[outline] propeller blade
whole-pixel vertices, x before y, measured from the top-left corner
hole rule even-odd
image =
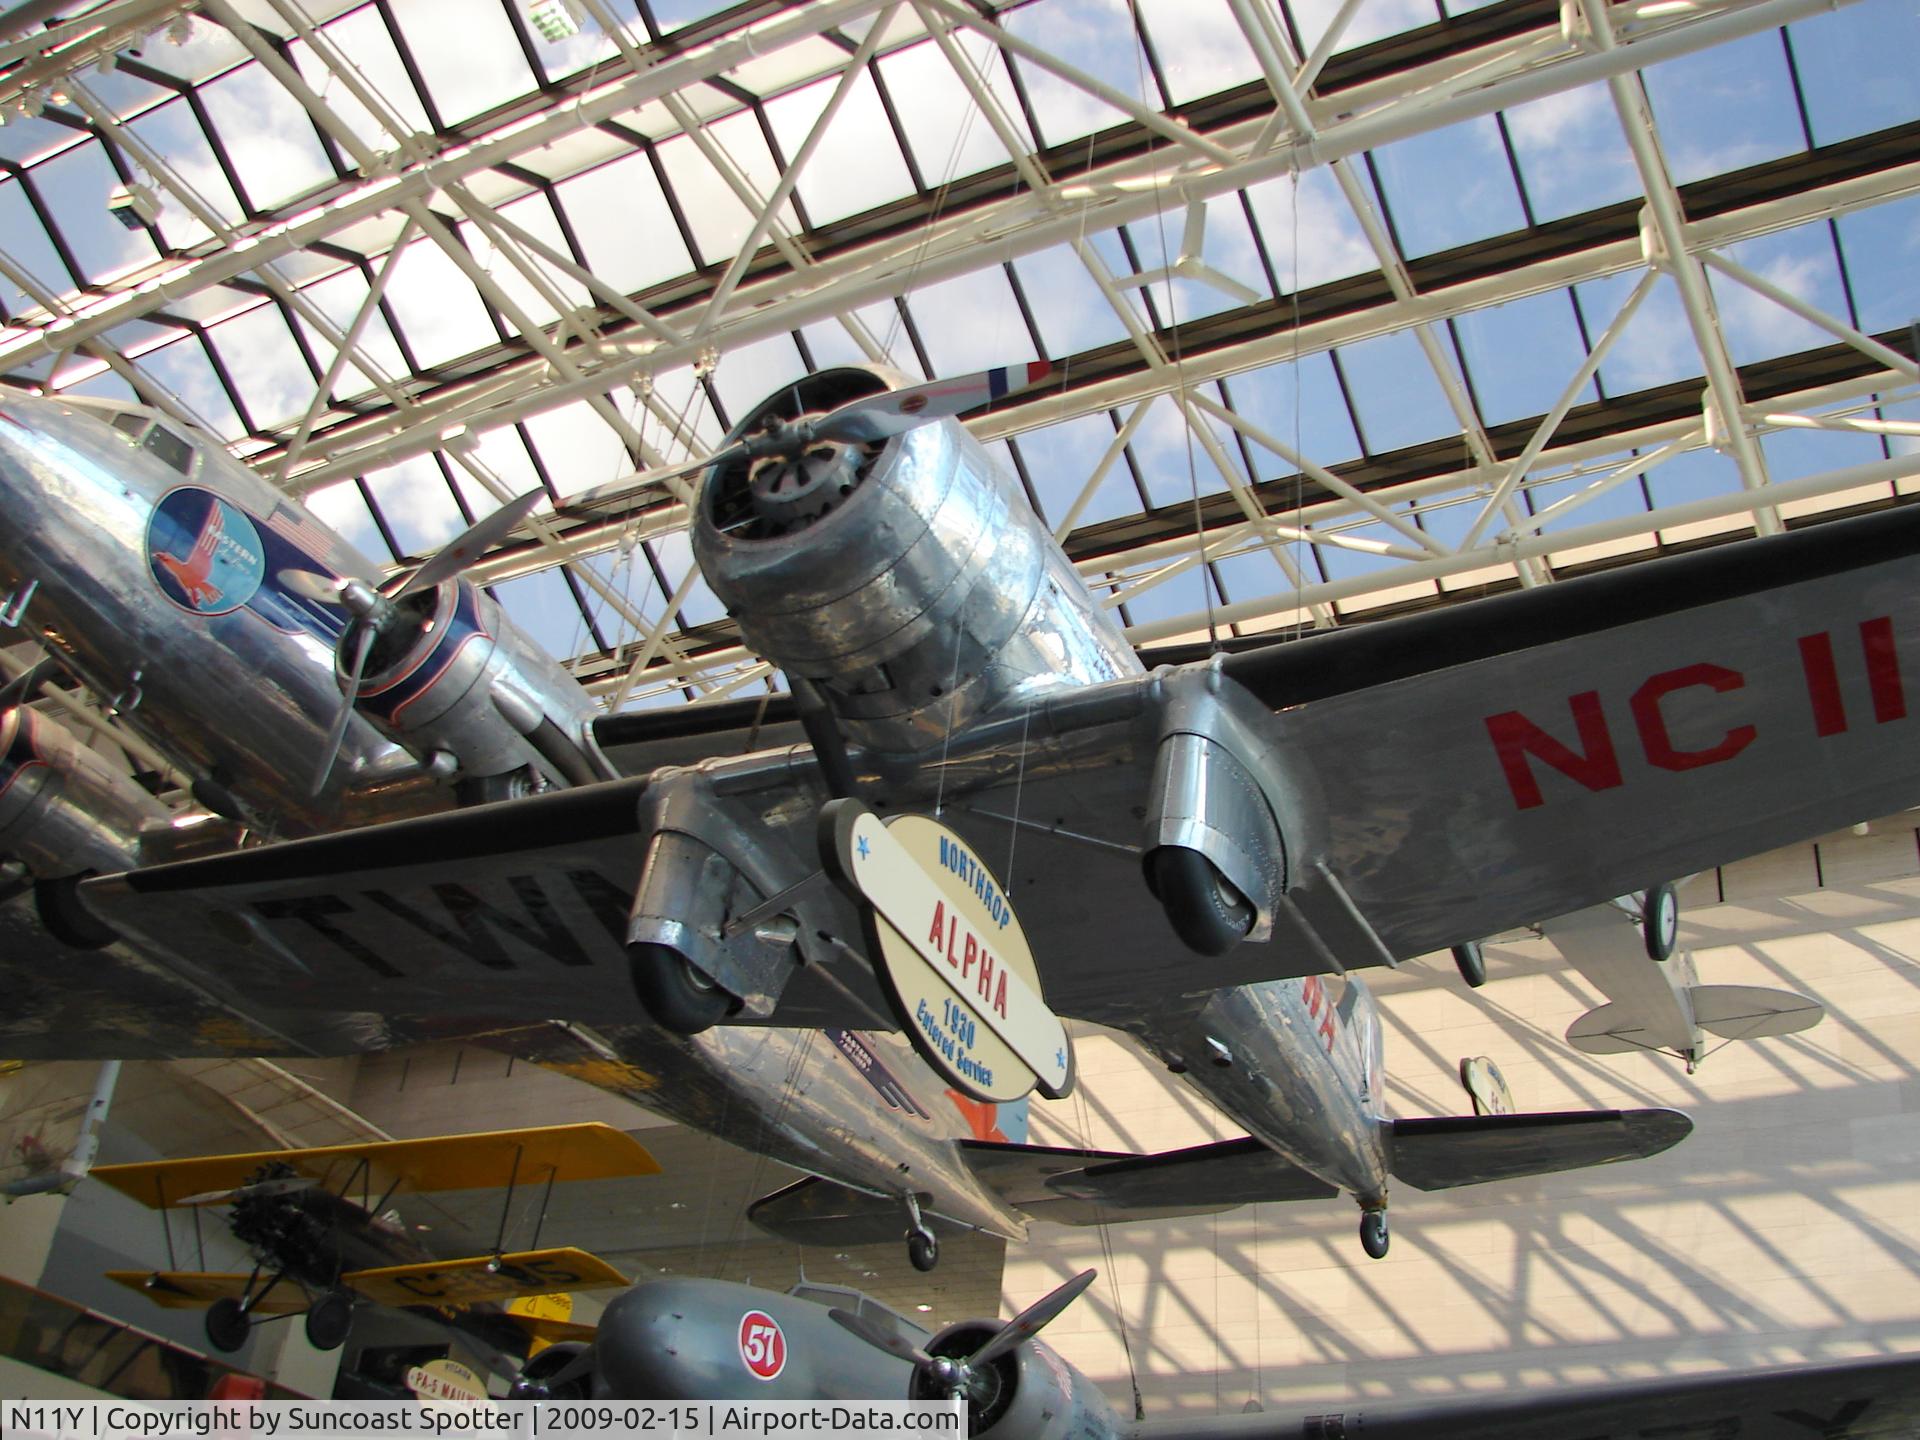
[[[354,712],[363,671],[376,635],[376,628],[372,623],[363,621],[358,630],[354,655],[347,673],[347,683],[342,695],[341,703],[334,716],[325,744],[323,762],[312,785],[311,794],[316,798],[323,790],[344,739],[344,733]]]
[[[930,421],[969,411],[1040,383],[1053,373],[1051,361],[1041,361],[1002,367],[885,392],[850,401],[811,423],[811,435],[822,440],[864,443],[888,438]]]
[[[62,672],[63,667],[52,658],[46,658],[34,665],[0,689],[0,711],[28,701],[43,683]]]
[[[510,501],[477,522],[423,564],[388,598],[397,599],[436,586],[471,565],[515,528],[546,494],[544,488],[536,488]]]
[[[1075,1276],[1030,1306],[993,1336],[964,1363],[969,1370],[981,1367],[1034,1336],[1072,1303],[1096,1279],[1097,1271],[1089,1269]]]
[[[632,497],[644,487],[660,484],[725,463],[749,451],[747,443],[743,441],[724,447],[704,458],[684,461],[672,466],[648,471],[633,477],[570,495],[559,502],[561,506],[570,509],[592,506],[614,496]]]
[[[916,1365],[930,1366],[934,1363],[931,1357],[891,1329],[861,1315],[838,1308],[829,1310],[830,1317],[851,1333],[875,1347]]]
[[[341,605],[342,589],[346,581],[340,578],[325,576],[309,571],[288,569],[276,572],[276,579],[281,586],[304,599],[328,605]]]

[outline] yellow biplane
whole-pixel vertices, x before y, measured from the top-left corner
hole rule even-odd
[[[606,1124],[587,1124],[94,1167],[91,1175],[163,1214],[169,1268],[156,1271],[109,1271],[108,1276],[167,1308],[206,1308],[205,1332],[214,1348],[230,1352],[242,1346],[257,1318],[304,1314],[307,1339],[319,1349],[335,1349],[347,1339],[356,1302],[424,1309],[500,1349],[524,1352],[530,1341],[570,1338],[577,1327],[500,1305],[518,1298],[629,1284],[625,1276],[597,1256],[572,1247],[538,1248],[544,1200],[529,1249],[503,1248],[514,1193],[526,1186],[658,1174],[661,1167],[638,1141]],[[443,1258],[383,1214],[396,1194],[504,1187],[507,1191],[493,1248],[489,1253]],[[197,1232],[201,1208],[227,1206],[227,1227],[254,1257],[251,1274],[179,1269],[168,1211],[190,1208]]]

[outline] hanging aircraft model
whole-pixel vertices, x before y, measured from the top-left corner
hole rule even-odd
[[[350,1333],[355,1303],[407,1307],[433,1316],[503,1353],[525,1355],[530,1340],[579,1334],[579,1328],[505,1311],[499,1302],[521,1297],[626,1285],[626,1278],[600,1258],[571,1247],[540,1248],[537,1222],[529,1249],[504,1251],[509,1213],[519,1187],[657,1174],[660,1166],[638,1141],[608,1125],[591,1123],[508,1131],[96,1166],[91,1176],[162,1213],[169,1264],[166,1270],[109,1271],[107,1276],[166,1308],[204,1308],[208,1341],[225,1353],[239,1350],[260,1318],[303,1313],[306,1338],[316,1349],[338,1349]],[[495,1244],[486,1254],[437,1256],[388,1213],[397,1193],[505,1187]],[[226,1228],[254,1257],[251,1274],[176,1269],[170,1211],[188,1210],[197,1236],[202,1208],[227,1207]]]
[[[1700,1374],[1431,1401],[1336,1402],[1234,1415],[1147,1420],[1122,1418],[1093,1381],[1037,1337],[1096,1277],[1091,1269],[1074,1277],[1010,1321],[963,1320],[932,1335],[867,1296],[803,1282],[784,1294],[722,1281],[678,1278],[644,1282],[610,1301],[592,1340],[550,1346],[527,1366],[511,1394],[522,1399],[854,1401],[966,1397],[968,1440],[1335,1440],[1346,1435],[1387,1440],[1642,1440],[1646,1437],[1737,1437],[1741,1440],[1910,1440],[1920,1422],[1920,1359],[1907,1355],[1747,1372]]]
[[[22,861],[64,943],[130,937],[83,973],[7,950],[22,1005],[3,1033],[12,1053],[345,1050],[522,1028],[512,1045],[709,1130],[756,1073],[721,1023],[849,1030],[897,1025],[949,1087],[983,1102],[1072,1086],[1063,1014],[1132,1032],[1249,1130],[1289,1174],[1356,1195],[1369,1251],[1385,1248],[1386,1175],[1418,1144],[1378,1120],[1365,992],[1320,977],[1465,942],[1920,799],[1920,752],[1907,742],[1899,655],[1912,641],[1920,513],[1902,510],[1149,673],[1011,483],[952,417],[1044,376],[1032,366],[903,388],[865,368],[823,371],[767,400],[704,467],[693,529],[695,556],[755,648],[784,669],[795,698],[592,720],[586,698],[457,572],[512,520],[487,520],[411,576],[376,585],[371,567],[206,441],[137,408],[9,399],[0,409],[0,589],[8,612],[179,764],[210,802],[275,833],[323,829],[399,809],[543,789],[510,800],[168,864],[150,816],[107,827],[118,846]],[[951,1221],[1008,1234],[1019,1218],[975,1176],[933,1196],[939,1146],[902,1159],[892,1131],[775,1134],[772,1151],[906,1217],[917,1259],[932,1259],[922,1194]],[[137,804],[139,786],[83,783],[77,761],[22,826]],[[62,1034],[64,1015],[119,1003],[107,1030]],[[904,877],[898,890],[861,881],[871,855]],[[583,518],[619,502],[590,493],[561,506]],[[37,757],[14,751],[1,785],[18,785]],[[781,1113],[782,1073],[748,1110]],[[1643,1134],[1600,1158],[1647,1152]]]

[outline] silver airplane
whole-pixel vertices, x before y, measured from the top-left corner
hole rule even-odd
[[[1910,1440],[1920,1422],[1920,1360],[1908,1355],[1756,1371],[1702,1374],[1430,1401],[1351,1401],[1233,1415],[1148,1420],[1123,1418],[1094,1382],[1036,1336],[1095,1276],[1087,1270],[1008,1321],[969,1319],[931,1334],[859,1292],[804,1282],[784,1294],[722,1281],[678,1278],[645,1282],[611,1300],[591,1342],[564,1342],[542,1351],[525,1369],[512,1394],[532,1399],[808,1401],[828,1405],[867,1400],[966,1398],[968,1440],[1329,1440],[1361,1435],[1389,1440],[1643,1440],[1647,1437],[1738,1437],[1742,1440]]]
[[[1348,1191],[1361,1204],[1363,1244],[1384,1251],[1388,1176],[1417,1185],[1495,1178],[1529,1140],[1546,1170],[1652,1152],[1684,1134],[1683,1116],[1487,1117],[1518,1130],[1380,1117],[1377,1023],[1351,967],[1391,964],[1920,800],[1920,750],[1906,742],[1898,656],[1912,640],[1920,516],[1903,510],[1358,629],[1147,671],[1014,486],[952,417],[1042,377],[1036,367],[905,388],[868,369],[827,370],[773,396],[708,460],[693,519],[695,556],[753,646],[785,669],[793,698],[594,720],[580,690],[456,572],[508,522],[486,521],[419,570],[381,585],[295,506],[282,518],[311,544],[281,552],[271,495],[217,448],[139,410],[8,400],[0,440],[0,574],[7,611],[132,717],[213,799],[279,833],[327,827],[317,801],[336,794],[342,824],[369,795],[440,812],[171,863],[138,786],[67,784],[0,834],[49,832],[124,799],[113,850],[19,861],[69,945],[125,936],[86,966],[67,966],[44,935],[3,958],[20,1005],[1,1032],[14,1055],[342,1052],[431,1038],[485,1036],[719,1133],[745,1125],[755,1146],[827,1178],[756,1213],[783,1230],[908,1224],[915,1259],[931,1263],[938,1221],[1016,1234],[1029,1199],[1158,1209],[1194,1198]],[[817,823],[831,798],[890,814],[939,814],[966,844],[968,889],[1020,914],[1048,1007],[1130,1032],[1251,1132],[1239,1149],[1170,1157],[1077,1157],[1053,1172],[909,1139],[834,1094],[864,1083],[840,1060],[807,1062],[814,1032],[899,1028],[951,1086],[980,1099],[980,1075],[940,1064],[944,1036],[876,976],[873,910],[827,879]],[[625,501],[589,493],[560,507],[563,523],[601,519]],[[230,754],[219,764],[175,736],[217,730]],[[76,492],[95,512],[74,526],[57,498]],[[1791,636],[1825,638],[1820,667]]]

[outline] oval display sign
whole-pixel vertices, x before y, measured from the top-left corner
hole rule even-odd
[[[751,1374],[762,1380],[773,1380],[784,1370],[787,1353],[784,1335],[778,1323],[764,1311],[751,1310],[742,1317],[738,1334],[738,1347],[743,1362]]]
[[[1515,1103],[1507,1083],[1497,1064],[1488,1057],[1480,1056],[1463,1059],[1460,1063],[1461,1078],[1473,1101],[1476,1115],[1503,1115],[1515,1113]]]
[[[1035,962],[1013,907],[987,865],[952,830],[925,816],[901,815],[886,823],[856,800],[836,800],[823,810],[823,845],[836,873],[866,905],[870,950],[877,972],[917,1053],[955,1088],[977,1100],[1006,1104],[1037,1088],[1049,1098],[1061,1098],[1071,1092],[1074,1070],[1071,1040],[1042,997]]]
[[[433,1360],[422,1366],[411,1367],[406,1373],[405,1382],[422,1402],[482,1403],[487,1399],[485,1384],[475,1372],[459,1362],[443,1358]]]

